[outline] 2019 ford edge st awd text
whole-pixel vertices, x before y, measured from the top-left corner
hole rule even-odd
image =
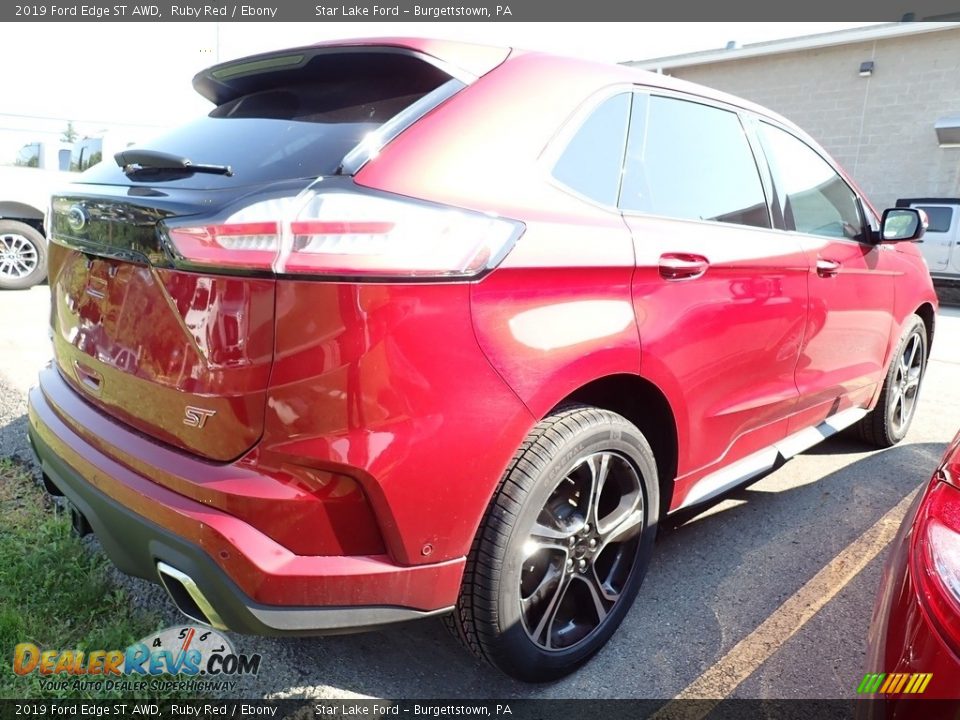
[[[222,628],[264,634],[341,632],[440,614],[469,649],[518,679],[546,680],[570,673],[603,646],[623,619],[644,578],[660,518],[736,487],[847,425],[880,447],[900,441],[911,422],[934,328],[936,299],[921,257],[911,242],[924,232],[917,210],[892,210],[881,220],[857,188],[816,143],[784,119],[739,99],[664,76],[537,53],[428,40],[375,39],[301,47],[220,64],[196,76],[193,86],[216,106],[207,116],[92,169],[51,203],[50,278],[55,359],[30,395],[30,434],[50,489],[65,495],[121,570],[163,583],[185,614]]]

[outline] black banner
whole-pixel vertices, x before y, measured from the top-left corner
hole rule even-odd
[[[23,720],[27,718],[58,718],[71,719],[134,718],[156,720],[243,718],[269,718],[279,720],[367,720],[392,718],[458,720],[469,718],[498,718],[512,720],[699,720],[704,717],[713,720],[769,719],[774,720],[880,720],[886,718],[951,718],[960,713],[960,701],[900,700],[728,700],[718,701],[622,700],[372,700],[327,699],[267,701],[255,700],[185,700],[181,701],[121,700],[102,701],[82,700],[26,701],[0,700],[0,720]]]
[[[810,0],[806,2],[774,3],[751,0],[728,0],[722,3],[685,0],[670,2],[628,2],[613,0],[467,0],[462,4],[445,0],[257,0],[242,2],[186,0],[178,2],[156,0],[137,3],[114,0],[58,0],[54,2],[41,0],[33,3],[3,3],[0,7],[0,21],[56,21],[119,22],[123,21],[204,22],[285,21],[291,22],[394,21],[479,21],[483,22],[542,21],[586,22],[595,21],[807,21],[822,20],[841,21],[960,20],[960,8],[955,0],[850,0],[841,4],[830,0]]]

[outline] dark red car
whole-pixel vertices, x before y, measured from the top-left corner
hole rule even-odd
[[[960,700],[960,437],[959,433],[952,442],[929,484],[909,509],[888,556],[870,630],[866,673],[874,678],[872,686],[861,688],[862,695],[885,698],[888,717],[929,717],[923,707],[905,701],[920,698]]]
[[[186,615],[231,630],[266,634],[340,632],[442,614],[469,649],[519,679],[546,680],[571,672],[605,644],[627,612],[647,569],[659,518],[723,494],[848,425],[880,447],[900,441],[910,424],[934,328],[936,295],[913,240],[924,232],[917,210],[892,210],[882,223],[866,199],[816,143],[781,117],[733,97],[660,75],[536,53],[425,40],[377,39],[292,49],[224,63],[197,75],[193,86],[216,106],[209,115],[95,168],[53,201],[50,276],[55,361],[30,396],[30,433],[50,487],[66,495],[120,569],[163,583]]]

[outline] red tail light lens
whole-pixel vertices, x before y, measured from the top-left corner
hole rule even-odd
[[[953,452],[947,455],[955,460],[946,462],[937,473],[937,479],[928,491],[919,510],[915,526],[912,554],[913,573],[919,597],[929,619],[956,656],[960,658],[960,489],[946,481],[960,478],[960,458]],[[952,451],[958,449],[955,442]]]
[[[354,192],[308,192],[296,198],[263,202],[247,207],[218,224],[167,228],[168,237],[179,255],[189,264],[210,267],[262,269],[275,272],[340,277],[423,278],[471,278],[494,266],[504,257],[524,228],[521,223],[469,211]]]
[[[277,222],[259,222],[255,223],[230,223],[219,225],[173,228],[168,231],[171,239],[181,255],[199,264],[271,269],[279,248],[279,231]]]

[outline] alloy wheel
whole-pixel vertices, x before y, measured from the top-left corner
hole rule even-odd
[[[546,501],[523,546],[524,561],[520,579],[519,598],[524,629],[534,644],[548,651],[566,650],[584,641],[598,630],[618,602],[634,567],[644,523],[644,500],[640,477],[630,461],[616,452],[598,452],[578,459]]]
[[[891,419],[895,433],[899,434],[904,430],[912,417],[916,405],[925,358],[922,337],[915,331],[909,338],[899,358],[890,394]]]
[[[0,235],[0,277],[16,280],[26,277],[36,270],[39,260],[39,254],[37,249],[27,238],[20,234],[8,232]]]

